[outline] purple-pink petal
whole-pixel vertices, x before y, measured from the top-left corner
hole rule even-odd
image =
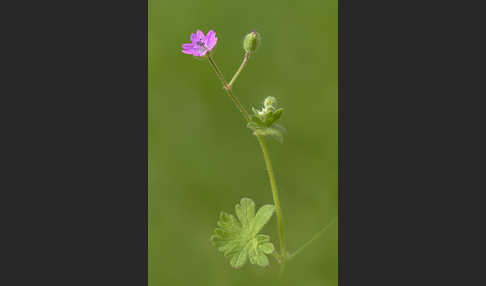
[[[195,33],[191,33],[191,34],[190,38],[192,43],[195,44],[197,41],[197,35]]]
[[[193,50],[187,49],[189,50],[182,50],[183,53],[188,54],[193,54],[194,53]]]
[[[218,39],[218,38],[214,36],[209,40],[207,45],[210,50],[212,50],[216,44]]]
[[[194,48],[194,44],[190,43],[186,43],[182,45],[182,49],[192,49]]]
[[[208,40],[211,39],[213,36],[214,38],[215,32],[212,30],[208,31],[208,32],[205,37],[206,41],[210,41]]]
[[[216,44],[217,40],[217,36],[216,38],[215,33],[213,30],[211,30],[207,33],[206,40],[206,46],[210,49],[208,50],[212,50]]]
[[[204,33],[200,30],[198,29],[196,33],[197,37],[196,41],[200,41],[201,40],[203,41],[205,37],[204,38]]]
[[[212,50],[216,44],[217,42],[217,37],[213,37],[212,39],[208,40],[207,46],[209,50]]]

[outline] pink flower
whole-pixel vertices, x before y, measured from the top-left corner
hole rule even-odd
[[[192,33],[190,37],[192,43],[187,43],[182,45],[182,52],[186,54],[191,54],[195,56],[204,56],[207,52],[212,50],[216,44],[218,39],[215,35],[215,31],[211,30],[204,36],[204,33],[198,29],[196,33]]]

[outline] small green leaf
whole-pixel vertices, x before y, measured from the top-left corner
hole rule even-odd
[[[270,112],[265,116],[264,125],[267,127],[271,126],[274,123],[281,117],[283,110],[283,108],[280,108],[272,112]]]
[[[283,143],[283,135],[281,131],[281,130],[278,129],[273,127],[266,127],[268,128],[254,129],[254,131],[255,135],[259,135],[264,136],[270,135],[271,136],[281,143]]]
[[[268,127],[272,125],[271,124],[275,121],[273,118],[273,113],[269,113],[267,114],[266,114],[264,118],[263,125],[264,127]]]
[[[273,112],[273,117],[275,120],[275,121],[279,119],[281,116],[283,112],[283,108],[279,108]]]
[[[259,125],[263,125],[263,123],[261,119],[257,116],[255,115],[251,115],[253,116],[250,116],[252,122],[253,122]]]
[[[260,125],[254,122],[249,122],[247,125],[248,128],[252,129],[252,130],[261,128]]]
[[[252,108],[253,113],[257,116],[258,115],[258,111],[253,107]]]
[[[249,258],[250,263],[262,266],[268,266],[269,262],[265,254],[270,254],[274,252],[274,247],[268,235],[258,233],[273,215],[275,208],[273,205],[264,205],[255,213],[255,204],[250,198],[241,198],[240,203],[235,206],[235,211],[238,221],[233,215],[222,212],[213,235],[211,236],[211,240],[214,246],[226,256],[231,256],[230,265],[235,268],[241,268]]]

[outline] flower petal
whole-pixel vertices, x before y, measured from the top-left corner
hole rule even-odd
[[[197,35],[195,33],[191,33],[190,40],[191,38],[192,43],[198,42],[197,41]]]
[[[218,39],[216,36],[214,36],[208,41],[207,45],[210,51],[211,50],[212,50],[216,44]]]
[[[202,40],[203,42],[204,40],[204,34],[201,30],[197,30],[197,37],[196,41]]]
[[[191,49],[186,49],[188,50],[183,50],[181,51],[185,54],[192,54],[195,52]]]
[[[186,43],[182,45],[182,49],[188,50],[186,49],[192,49],[194,48],[194,44],[190,43]]]
[[[217,37],[215,36],[215,32],[212,30],[211,30],[207,33],[206,40],[206,46],[210,49],[208,50],[212,50],[214,46],[215,46],[217,41]]]
[[[213,36],[214,38],[215,32],[212,30],[208,31],[208,32],[205,37],[206,42],[209,41]]]

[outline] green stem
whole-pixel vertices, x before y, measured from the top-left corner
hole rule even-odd
[[[247,112],[238,100],[232,93],[231,89],[227,84],[222,73],[216,64],[213,60],[209,54],[207,57],[213,68],[221,81],[223,85],[225,90],[244,117],[248,122],[250,122],[250,118]]]
[[[263,155],[266,165],[271,187],[274,202],[276,210],[277,219],[278,223],[280,244],[281,269],[280,276],[284,272],[287,254],[286,249],[284,234],[282,214],[279,201],[277,188],[276,181],[274,175],[272,166],[266,145],[261,135],[256,135],[261,147]],[[207,57],[212,66],[222,83],[226,92],[231,98],[236,106],[240,111],[246,120],[249,122],[251,121],[249,116],[247,112],[237,99],[232,93],[231,89],[226,82],[222,73],[215,63],[209,54]],[[240,66],[238,73],[241,71],[242,67]],[[242,64],[243,68],[245,65],[243,62]],[[244,59],[247,59],[246,55]]]
[[[237,78],[243,69],[246,65],[250,55],[250,53],[246,52],[243,60],[240,66],[228,85],[229,88],[233,88],[232,87],[234,83],[234,82]]]
[[[268,175],[270,181],[273,198],[275,206],[279,230],[280,246],[281,268],[281,275],[283,274],[285,267],[286,259],[287,255],[285,242],[283,222],[282,214],[279,201],[277,187],[276,182],[273,171],[271,162],[266,145],[261,135],[256,135],[261,147],[264,159],[266,164]]]
[[[331,222],[324,227],[317,233],[308,241],[305,243],[292,254],[289,255],[288,259],[289,261],[295,257],[298,254],[305,248],[322,235],[336,220],[337,218],[336,216]]]

